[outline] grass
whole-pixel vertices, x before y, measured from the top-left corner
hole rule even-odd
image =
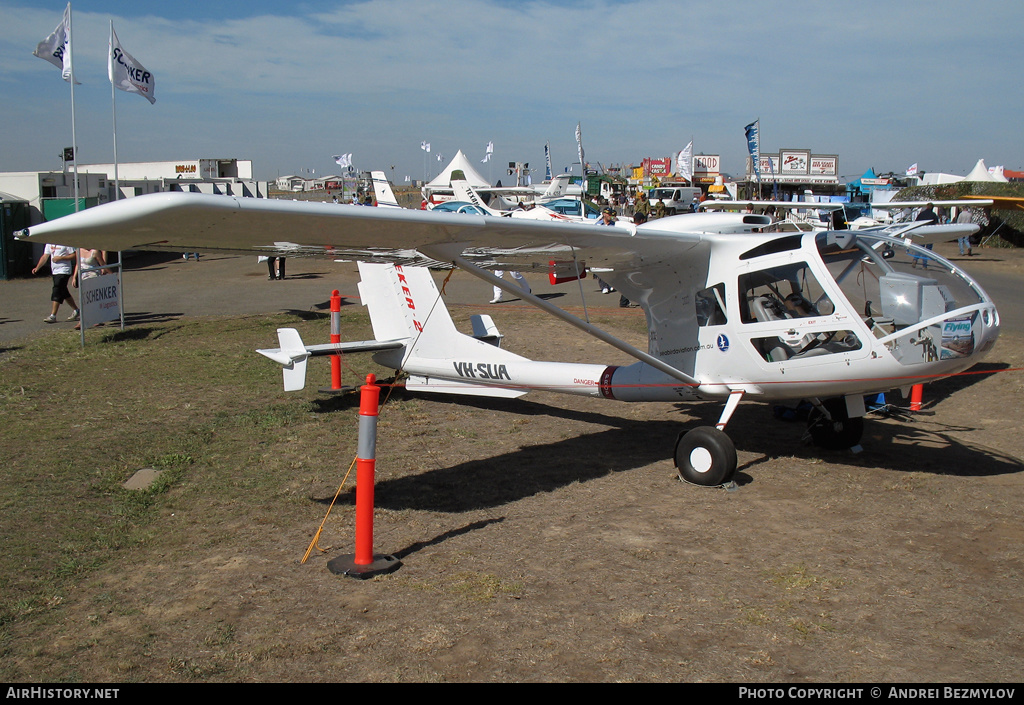
[[[331,427],[332,445],[321,443],[328,422],[314,410],[308,394],[284,395],[277,366],[254,353],[255,348],[273,346],[277,326],[296,326],[309,341],[326,337],[326,320],[307,322],[282,315],[212,319],[150,326],[98,336],[82,350],[76,336],[49,335],[29,342],[0,358],[0,426],[5,432],[0,452],[0,532],[4,537],[4,551],[0,552],[0,657],[7,654],[13,629],[23,629],[63,608],[66,598],[95,571],[137,547],[166,540],[148,528],[155,518],[184,507],[205,516],[217,516],[218,507],[240,502],[252,506],[253,521],[273,521],[268,509],[297,492],[295,470],[336,463],[338,450],[355,444],[355,429]],[[147,467],[164,471],[148,489],[131,491],[121,487],[137,470]],[[366,315],[359,312],[343,315],[342,336],[365,337]],[[309,388],[326,383],[330,368],[315,361],[310,366]],[[384,373],[366,358],[346,362],[365,372]],[[184,659],[174,669],[184,676],[195,676],[195,666]],[[0,679],[9,680],[16,674],[0,665]],[[210,637],[222,643],[232,637],[225,632]]]

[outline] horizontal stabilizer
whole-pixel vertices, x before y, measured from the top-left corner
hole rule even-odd
[[[473,337],[476,339],[501,348],[501,342],[504,336],[500,333],[492,318],[486,314],[473,314],[470,319],[473,331]]]
[[[280,348],[276,349],[257,350],[257,352],[282,365],[284,372],[284,391],[297,391],[304,388],[305,382],[306,365],[309,355],[305,348],[297,330],[290,328],[280,328],[278,332]]]
[[[402,340],[380,341],[362,341],[334,343],[310,346],[305,346],[297,330],[290,328],[280,328],[278,332],[280,348],[268,349],[260,349],[255,351],[283,366],[285,391],[297,391],[304,388],[307,359],[313,356],[362,352],[374,352],[401,348],[405,345]]]
[[[375,340],[368,341],[358,341],[322,344],[306,346],[306,351],[312,356],[369,352],[376,352],[402,348],[406,341],[400,340],[379,341]]]

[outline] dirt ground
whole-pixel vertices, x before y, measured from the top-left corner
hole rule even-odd
[[[718,405],[624,404],[536,392],[513,402],[397,395],[382,411],[377,460],[375,551],[400,558],[402,566],[391,574],[364,581],[330,573],[327,560],[353,551],[354,496],[350,480],[326,522],[318,551],[300,562],[351,460],[354,445],[320,452],[335,464],[309,460],[311,432],[356,424],[356,400],[302,392],[308,409],[249,449],[253,469],[228,479],[235,491],[212,504],[195,476],[188,491],[173,489],[148,528],[151,538],[87,574],[47,617],[10,624],[4,646],[7,678],[28,681],[363,681],[1014,682],[1024,668],[1024,526],[1024,439],[1020,422],[1024,334],[1005,329],[994,351],[974,372],[926,387],[926,413],[910,419],[876,418],[867,422],[862,454],[823,451],[802,443],[803,425],[775,420],[766,404],[742,404],[729,426],[741,463],[734,492],[680,484],[670,458],[679,430],[718,419]],[[537,359],[594,360],[596,343],[528,308],[491,307],[511,350]],[[153,428],[182,412],[178,382],[151,392]],[[1018,275],[1020,259],[997,258],[971,265],[1005,276]],[[270,503],[246,503],[247,483],[275,482]],[[622,335],[644,340],[637,311],[612,323]],[[256,472],[263,462],[291,471],[267,478]],[[597,361],[616,364],[619,354],[602,347]],[[465,320],[472,308],[452,308],[455,318]]]

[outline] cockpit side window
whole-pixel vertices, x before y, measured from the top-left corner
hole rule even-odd
[[[698,292],[695,297],[696,317],[700,327],[723,325],[728,322],[726,312],[725,297],[726,293],[724,283],[720,283]]]
[[[741,321],[749,323],[832,314],[834,310],[833,304],[806,263],[800,262],[765,269],[741,275],[739,279],[741,310]]]
[[[820,324],[835,312],[835,307],[806,262],[797,262],[763,269],[741,275],[738,280],[741,321],[746,324],[773,323],[778,325],[764,327],[764,334],[751,337],[750,342],[767,362],[793,361],[813,357],[854,351],[863,348],[860,339],[850,330],[839,328],[823,330]],[[812,328],[802,327],[795,321],[806,318],[817,320],[808,322]]]

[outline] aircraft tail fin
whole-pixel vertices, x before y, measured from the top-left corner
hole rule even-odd
[[[473,337],[458,331],[427,268],[359,262],[360,277],[359,290],[362,301],[368,308],[375,340],[306,346],[295,328],[278,328],[279,348],[256,350],[262,355],[283,366],[285,392],[304,389],[308,357],[370,351],[378,364],[409,373],[406,388],[433,392],[511,398],[525,394],[527,389],[500,387],[501,380],[510,378],[498,372],[510,363],[529,362],[525,358],[500,348],[502,336],[488,315],[473,318]]]
[[[481,209],[487,214],[492,216],[501,215],[500,212],[488,207],[479,195],[465,179],[452,179],[451,183],[456,200],[469,202]]]
[[[548,201],[563,197],[567,191],[570,179],[570,175],[566,173],[554,176],[545,192],[538,197],[537,201]]]
[[[359,288],[361,300],[368,308],[374,335],[377,340],[405,339],[406,343],[401,350],[387,350],[375,354],[374,359],[380,364],[410,373],[407,388],[447,393],[510,397],[523,395],[526,391],[505,389],[496,386],[461,381],[458,371],[469,364],[504,364],[528,360],[498,347],[494,342],[502,337],[490,320],[475,323],[477,338],[458,331],[428,269],[423,267],[402,267],[398,265],[359,262],[360,280]]]
[[[373,183],[374,191],[378,207],[395,208],[400,208],[391,185],[383,171],[372,171],[371,175]]]
[[[304,389],[307,361],[310,354],[306,349],[297,330],[289,328],[278,329],[280,349],[266,349],[256,351],[283,366],[284,391],[296,391]]]

